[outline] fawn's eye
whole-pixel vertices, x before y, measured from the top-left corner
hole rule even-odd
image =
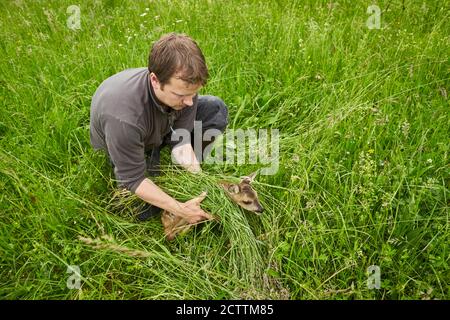
[[[242,203],[248,205],[252,203],[252,201],[242,201]]]

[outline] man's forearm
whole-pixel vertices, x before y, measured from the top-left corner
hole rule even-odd
[[[181,203],[176,200],[167,194],[149,179],[145,178],[136,189],[135,193],[138,197],[147,202],[158,207],[173,213],[178,214],[182,208]]]

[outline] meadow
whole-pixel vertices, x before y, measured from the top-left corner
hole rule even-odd
[[[1,52],[0,85],[0,299],[440,299],[450,299],[449,186],[450,3],[446,1],[359,1],[258,1],[230,0],[138,1],[124,0],[40,1],[0,1]],[[216,184],[221,179],[235,180],[263,166],[259,164],[204,164],[200,176],[194,176],[171,164],[167,151],[163,156],[163,174],[153,180],[175,199],[186,201],[206,190],[208,194],[201,207],[222,218],[220,222],[206,222],[171,242],[165,240],[159,218],[140,223],[133,218],[133,197],[124,198],[118,195],[105,154],[94,152],[89,142],[89,111],[92,94],[104,79],[125,69],[146,66],[150,45],[166,32],[184,32],[196,40],[203,51],[210,71],[210,80],[200,93],[220,96],[229,107],[229,129],[279,129],[279,167],[275,174],[258,176],[254,186],[266,211],[259,217],[234,205]],[[371,4],[380,8],[379,24],[370,9]]]

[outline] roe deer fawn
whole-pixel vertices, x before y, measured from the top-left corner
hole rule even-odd
[[[254,212],[259,215],[263,212],[263,208],[259,202],[257,192],[250,186],[256,176],[257,172],[255,172],[247,176],[243,177],[239,184],[235,184],[227,182],[221,181],[220,184],[230,198],[237,204],[246,210]],[[166,239],[170,241],[174,239],[177,234],[187,232],[192,225],[182,218],[164,210],[161,217],[162,222]],[[196,201],[201,202],[206,195],[205,191],[199,196],[191,201]]]

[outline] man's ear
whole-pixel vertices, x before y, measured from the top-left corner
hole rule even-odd
[[[150,77],[150,81],[152,85],[153,89],[159,89],[161,85],[160,84],[159,80],[156,75],[152,72],[151,72],[149,76]]]

